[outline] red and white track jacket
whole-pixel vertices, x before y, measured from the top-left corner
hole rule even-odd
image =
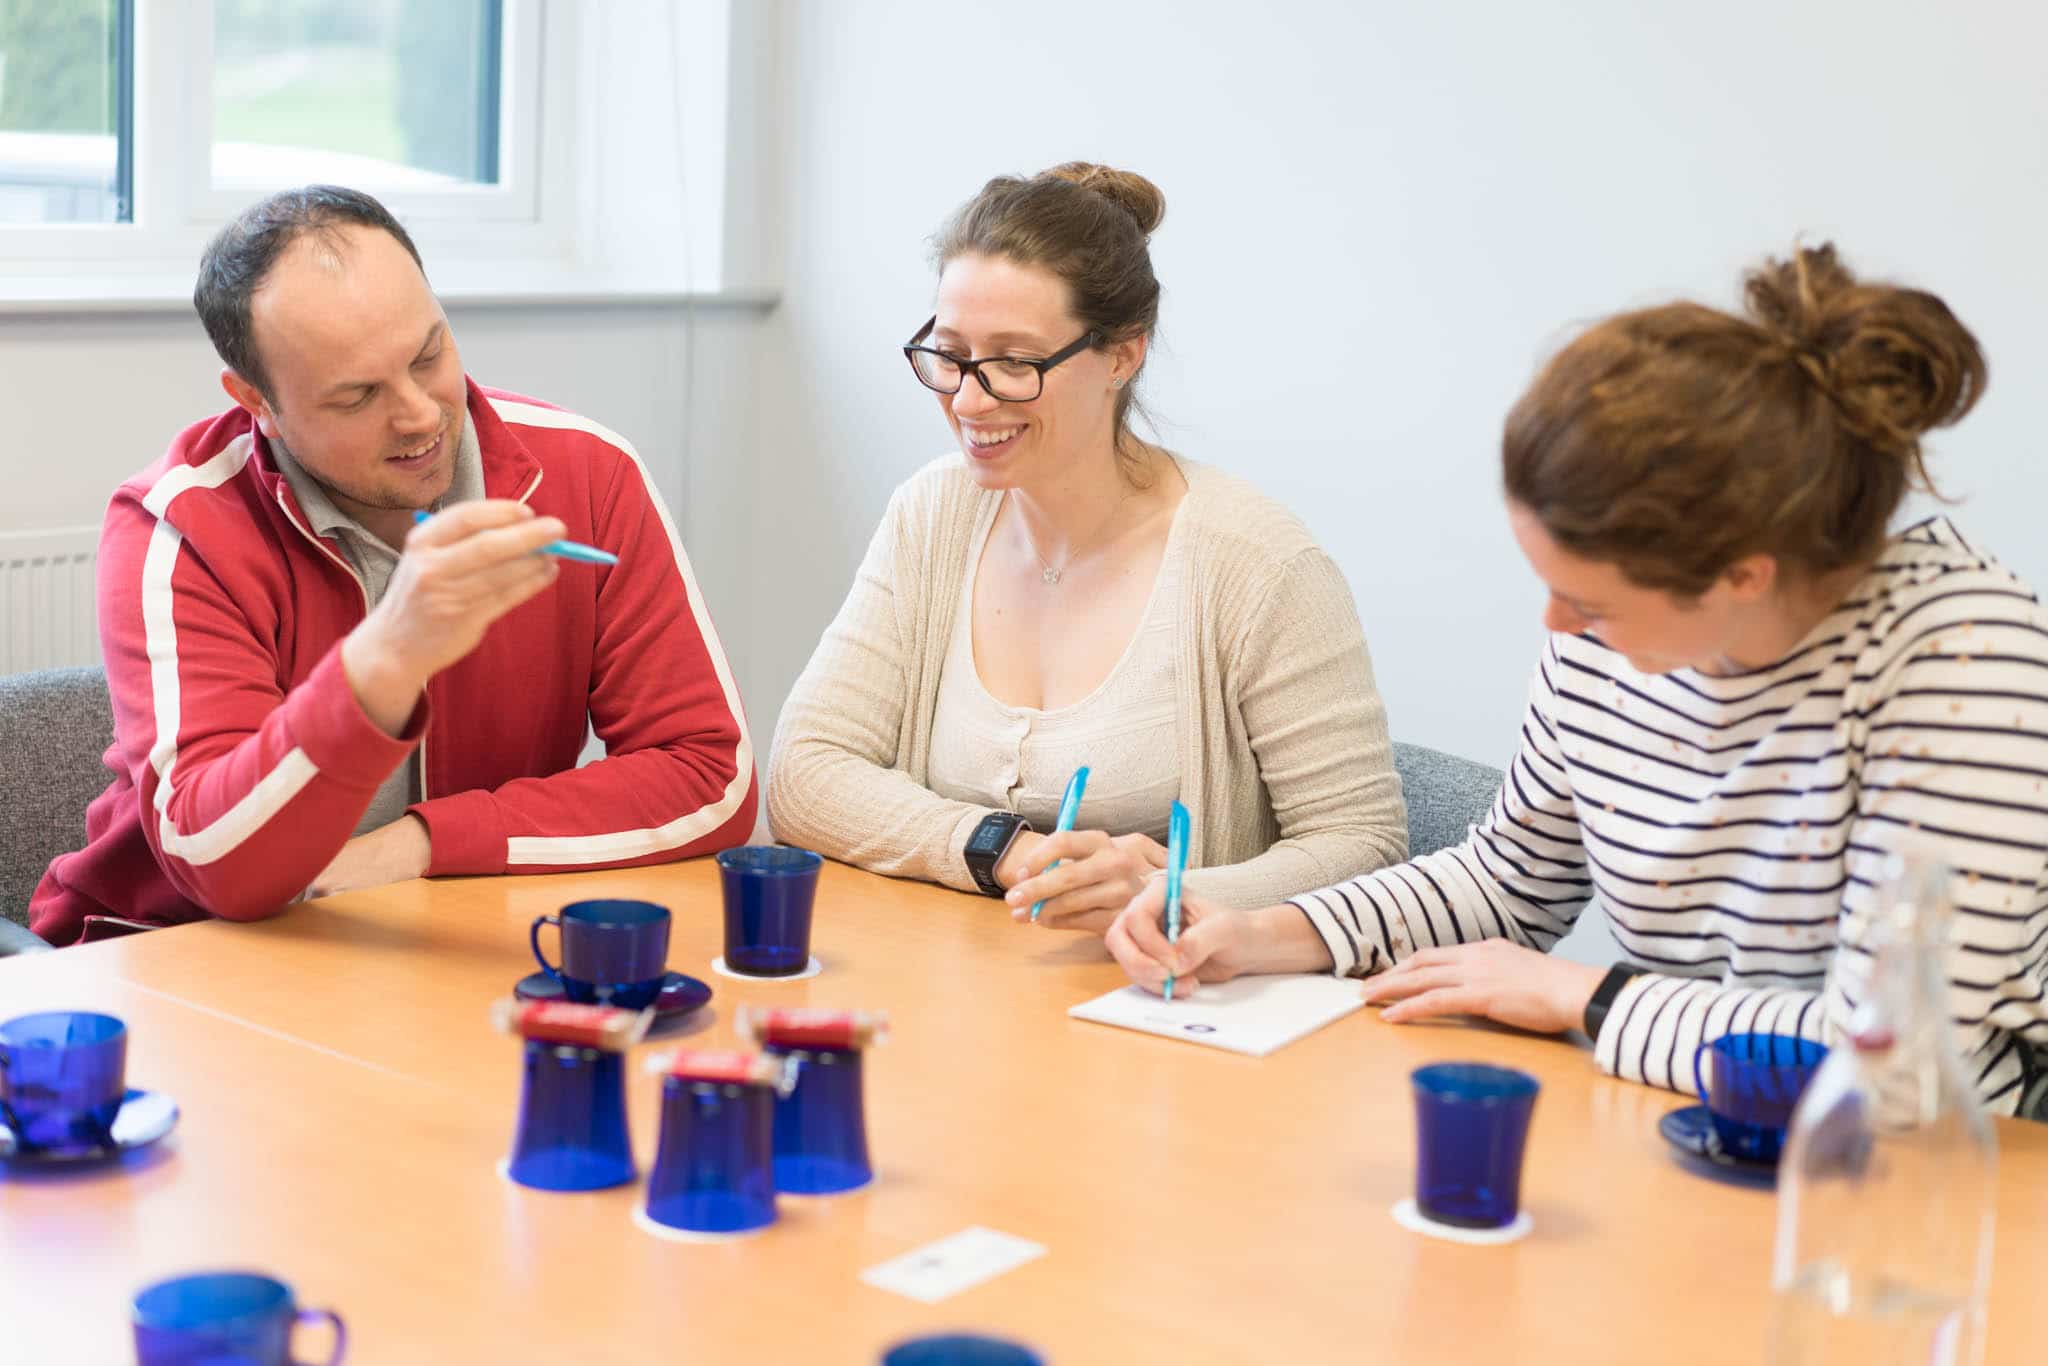
[[[266,917],[303,892],[349,837],[381,781],[420,745],[424,799],[410,808],[431,832],[431,875],[553,872],[676,860],[744,843],[754,826],[758,786],[741,699],[674,525],[638,456],[626,441],[585,417],[470,383],[468,401],[489,497],[518,499],[567,523],[569,537],[617,552],[618,567],[568,565],[552,587],[497,621],[470,655],[433,677],[402,738],[391,739],[364,715],[340,667],[339,642],[366,614],[366,594],[344,557],[314,535],[249,416],[238,408],[185,430],[162,459],[116,491],[104,524],[98,569],[98,614],[115,717],[114,782],[87,810],[85,848],[55,860],[30,902],[31,927],[57,945],[78,940],[90,915],[172,924],[213,915],[242,920]],[[587,720],[607,745],[608,758],[577,769]]]

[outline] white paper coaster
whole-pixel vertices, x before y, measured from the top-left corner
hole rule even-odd
[[[1519,1211],[1513,1222],[1499,1228],[1471,1228],[1440,1223],[1422,1214],[1411,1196],[1397,1202],[1390,1210],[1395,1221],[1411,1231],[1448,1241],[1474,1245],[1496,1245],[1514,1242],[1527,1235],[1533,1229],[1533,1220],[1526,1210]]]
[[[773,1225],[763,1225],[756,1228],[732,1232],[721,1232],[681,1229],[664,1224],[648,1216],[643,1202],[636,1202],[632,1211],[633,1223],[643,1231],[667,1241],[695,1244],[714,1244],[741,1241],[758,1235]]]
[[[710,967],[718,974],[739,980],[770,983],[801,980],[818,975],[822,970],[822,962],[815,956],[810,957],[804,970],[798,973],[775,976],[766,976],[741,972],[730,969],[722,955],[714,958]]]
[[[931,1305],[1046,1254],[1044,1246],[981,1226],[970,1226],[962,1231],[910,1251],[862,1272],[859,1279],[872,1286]]]

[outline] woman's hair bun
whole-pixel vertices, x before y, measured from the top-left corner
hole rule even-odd
[[[1092,163],[1075,161],[1061,164],[1040,173],[1040,178],[1065,181],[1097,192],[1116,202],[1130,214],[1142,232],[1149,236],[1163,220],[1165,209],[1165,196],[1153,183],[1138,174]]]
[[[1988,373],[1976,339],[1938,296],[1920,290],[1860,281],[1840,260],[1832,243],[1798,248],[1789,259],[1769,259],[1745,278],[1744,296],[1748,314],[1781,350],[1783,358],[1797,364],[1830,395],[1851,427],[1877,447],[1896,452],[1911,450],[1924,432],[1959,421],[1980,397]]]

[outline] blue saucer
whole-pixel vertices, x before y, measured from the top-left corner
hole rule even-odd
[[[1768,1176],[1775,1173],[1777,1162],[1736,1156],[1724,1150],[1713,1127],[1710,1109],[1702,1103],[1671,1110],[1660,1118],[1658,1128],[1664,1138],[1683,1153],[1727,1171],[1753,1175]]]
[[[713,996],[712,987],[697,979],[670,970],[666,975],[654,1005],[657,1020],[665,1021],[681,1017],[703,1006]],[[534,1001],[566,1000],[566,992],[561,984],[545,973],[536,972],[521,979],[513,989],[518,999]]]
[[[176,1125],[180,1113],[176,1103],[164,1094],[129,1088],[110,1130],[110,1144],[84,1144],[27,1151],[19,1150],[15,1133],[0,1123],[0,1159],[19,1167],[26,1167],[95,1161],[146,1147],[166,1136]]]

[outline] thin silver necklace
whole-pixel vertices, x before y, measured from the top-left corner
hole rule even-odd
[[[1064,573],[1077,557],[1078,552],[1070,551],[1065,564],[1058,567],[1053,566],[1038,549],[1028,529],[1025,518],[1020,508],[1016,519],[1018,527],[1034,557],[1038,559],[1042,569],[1041,578],[1043,583],[1049,586],[1057,586],[1061,581]],[[1096,535],[1110,525],[1130,493],[1130,486],[1126,484],[1116,503],[1096,529]]]

